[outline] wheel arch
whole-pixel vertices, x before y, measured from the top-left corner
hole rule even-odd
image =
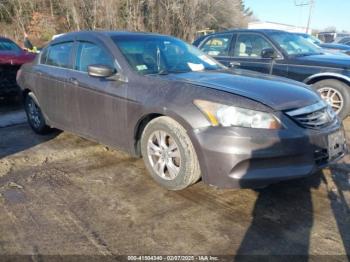
[[[148,123],[154,119],[155,119],[164,115],[160,113],[148,113],[140,118],[136,125],[134,129],[134,136],[133,134],[134,142],[134,151],[136,156],[141,156],[141,152],[140,143],[141,137],[144,130]]]
[[[192,132],[193,128],[189,122],[184,119],[184,118],[173,112],[169,110],[165,110],[162,112],[153,111],[155,112],[149,112],[143,115],[136,124],[134,128],[133,140],[134,142],[134,150],[133,154],[138,157],[142,156],[141,155],[140,143],[142,134],[145,128],[149,122],[159,117],[169,117],[176,121],[186,129],[187,133],[191,140],[198,157],[201,157],[201,153],[198,149],[198,143],[195,137],[194,138],[194,133]]]
[[[28,94],[29,96],[29,93],[33,92],[29,89],[24,89],[22,92],[22,98],[24,102],[24,98],[25,99]]]
[[[22,96],[24,102],[26,100],[24,99],[28,96],[30,96],[39,107],[40,107],[40,104],[37,98],[33,92],[29,89],[25,89],[24,91],[23,89]]]
[[[304,83],[310,85],[311,85],[323,80],[337,80],[341,82],[342,82],[350,87],[350,77],[348,77],[344,75],[336,73],[319,73],[321,74],[316,74],[311,76],[304,80]]]

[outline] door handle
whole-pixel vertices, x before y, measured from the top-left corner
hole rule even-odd
[[[69,82],[77,86],[78,84],[79,86],[79,83],[77,79],[73,77],[71,77],[70,79],[69,77]]]
[[[239,62],[231,62],[229,63],[230,67],[240,66],[242,64]]]

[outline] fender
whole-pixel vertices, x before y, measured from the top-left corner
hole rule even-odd
[[[316,82],[315,80],[321,80],[329,78],[341,80],[348,83],[350,86],[350,77],[342,74],[329,72],[323,72],[325,73],[320,73],[310,76],[303,81],[306,84],[312,84]]]

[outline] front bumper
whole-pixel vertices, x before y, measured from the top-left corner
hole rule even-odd
[[[341,152],[337,155],[330,159],[328,153],[328,136],[343,128],[338,120],[330,126],[321,130],[316,130],[306,129],[298,126],[287,117],[284,121],[291,122],[286,125],[292,127],[279,130],[264,130],[241,128],[230,128],[212,127],[200,130],[195,130],[193,134],[196,140],[195,145],[201,168],[203,181],[208,184],[223,188],[247,188],[262,187],[274,183],[286,180],[305,177],[314,173],[330,164],[332,162],[343,157],[346,151],[346,144],[345,140],[340,144]]]

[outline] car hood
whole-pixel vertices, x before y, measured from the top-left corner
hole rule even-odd
[[[335,55],[329,54],[321,54],[319,55],[313,55],[300,57],[296,57],[295,61],[299,64],[306,65],[329,67],[341,69],[350,69],[350,56]]]
[[[257,101],[270,107],[276,110],[285,110],[298,108],[310,105],[316,103],[320,100],[319,96],[307,86],[297,82],[283,78],[276,77],[243,70],[230,70],[223,72],[212,72],[208,71],[204,72],[193,72],[177,74],[170,74],[165,78],[184,82],[199,86],[210,88],[235,94]]]
[[[22,64],[30,62],[34,60],[35,56],[35,54],[29,53],[24,51],[22,52],[17,52],[1,51],[0,54],[0,64],[23,65]]]

